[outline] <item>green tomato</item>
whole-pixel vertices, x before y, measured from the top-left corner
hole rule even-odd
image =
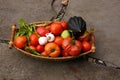
[[[69,30],[64,30],[61,34],[61,36],[63,39],[69,37],[70,37],[70,33]]]

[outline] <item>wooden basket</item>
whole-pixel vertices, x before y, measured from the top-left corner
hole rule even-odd
[[[92,46],[91,48],[92,49],[88,51],[80,54],[78,56],[74,56],[62,57],[55,57],[57,58],[48,57],[40,56],[32,54],[23,50],[16,47],[16,45],[15,47],[13,43],[14,39],[14,35],[16,31],[17,27],[16,29],[16,25],[13,25],[12,28],[12,32],[9,44],[9,48],[12,48],[14,46],[17,50],[26,55],[37,59],[51,61],[66,61],[75,59],[80,57],[91,53],[95,53],[96,49],[95,45],[95,41],[94,34],[93,34],[90,36],[91,38],[90,42]],[[51,23],[53,22],[51,21],[44,21],[40,22],[36,22],[30,23],[30,25],[41,26],[45,26],[50,24]]]

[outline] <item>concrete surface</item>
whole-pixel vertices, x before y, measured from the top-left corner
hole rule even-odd
[[[20,54],[20,52],[15,49],[10,50],[6,44],[0,43],[0,80],[120,80],[120,70],[112,68],[113,67],[106,67],[101,65],[93,64],[95,63],[90,63],[84,60],[80,59],[75,60],[66,62],[48,62],[37,60],[34,59],[22,54]],[[120,36],[119,38],[120,30],[120,24],[120,0],[70,0],[68,8],[64,18],[64,20],[68,20],[71,16],[81,16],[86,20],[88,27],[92,25],[94,26],[95,30],[95,35],[97,51],[96,54],[92,55],[93,56],[114,64],[120,66]],[[0,0],[0,39],[9,39],[11,31],[11,25],[14,23],[18,24],[17,23],[20,18],[24,18],[28,23],[37,21],[48,20],[55,14],[51,9],[50,4],[51,0]],[[56,10],[60,10],[60,6],[59,4],[60,0],[56,0],[58,1],[55,4]]]

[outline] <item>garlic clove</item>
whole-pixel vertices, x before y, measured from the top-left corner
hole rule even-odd
[[[46,35],[48,42],[50,42],[54,41],[55,37],[54,34],[50,33],[47,33]]]
[[[38,40],[40,45],[45,45],[47,42],[47,37],[40,37]]]

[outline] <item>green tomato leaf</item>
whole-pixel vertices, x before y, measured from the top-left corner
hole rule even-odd
[[[21,26],[25,26],[26,23],[25,22],[23,18],[19,19],[19,25]]]
[[[20,20],[19,18],[19,30],[16,32],[15,37],[20,36],[26,36],[29,41],[30,34],[31,35],[33,33],[35,33],[36,29],[36,27],[37,26],[28,24],[24,21],[25,20],[21,18]]]

